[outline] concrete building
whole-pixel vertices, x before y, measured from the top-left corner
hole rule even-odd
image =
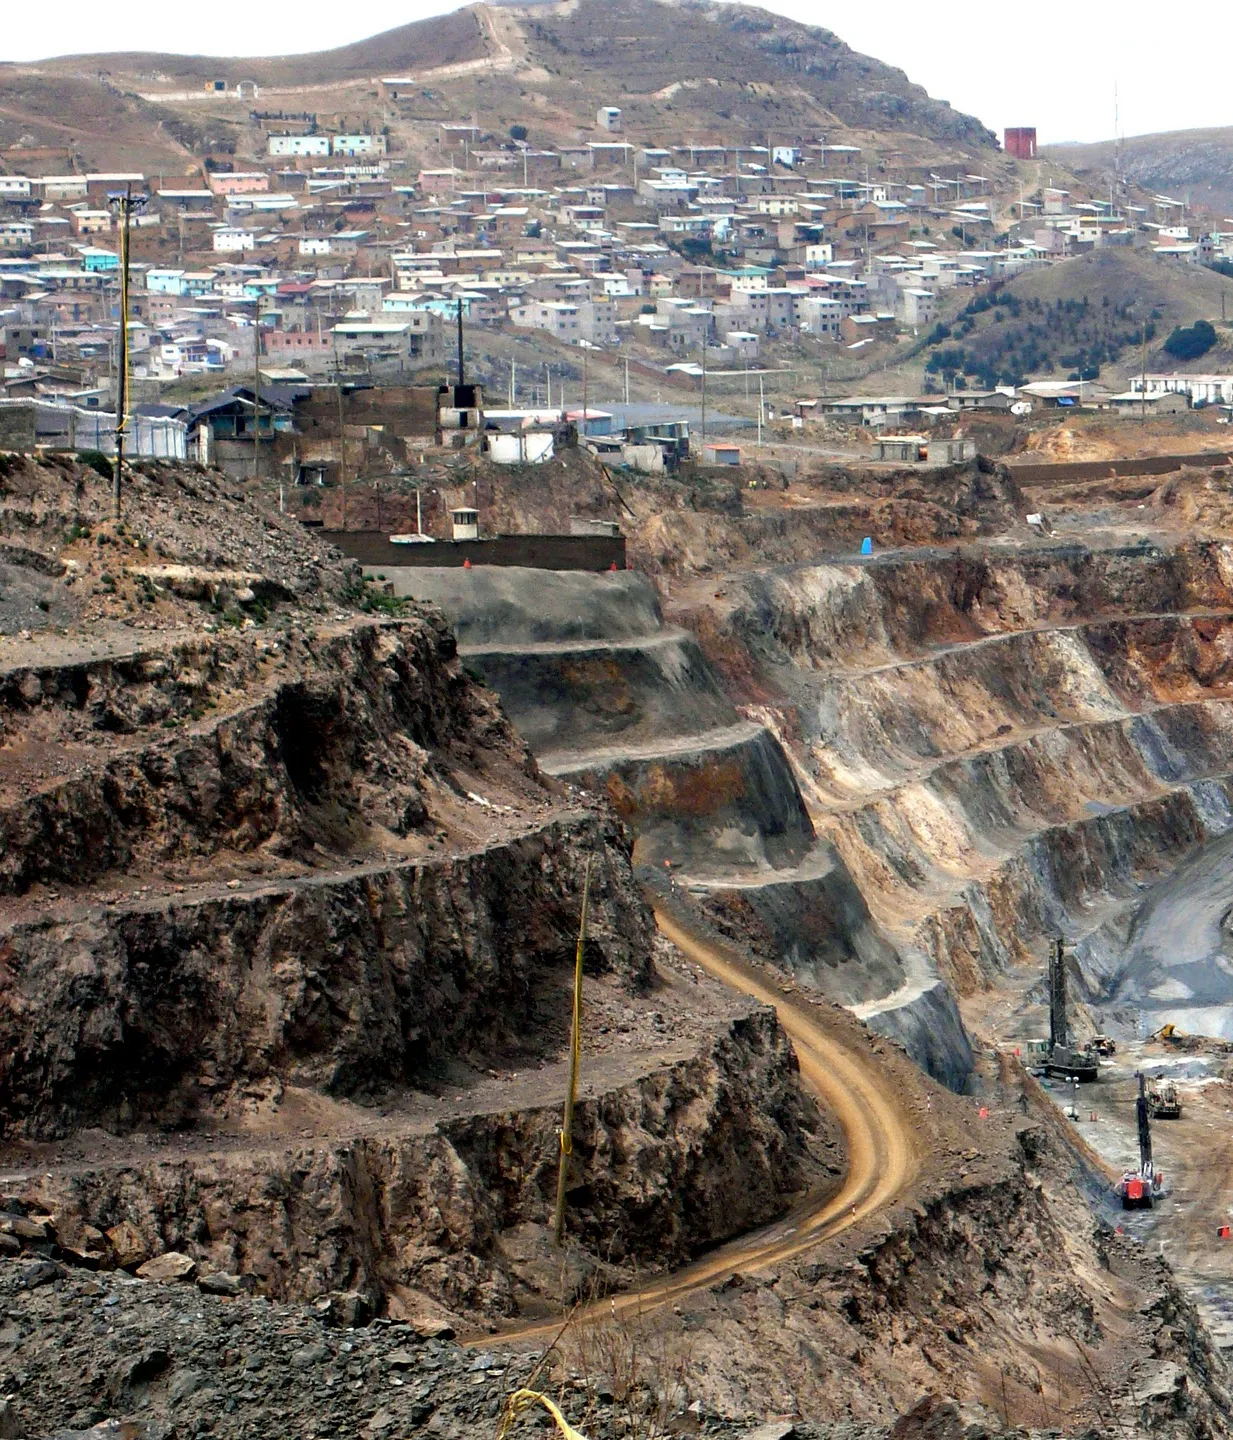
[[[925,328],[933,324],[936,318],[936,298],[932,290],[911,287],[901,290],[899,304],[900,317],[905,325],[912,328]]]
[[[235,253],[252,250],[255,244],[255,234],[252,230],[233,229],[228,228],[215,231],[212,238],[212,247],[216,253]]]
[[[510,320],[517,328],[534,328],[543,330],[568,343],[576,344],[582,336],[578,305],[564,302],[540,301],[530,301],[510,307]]]
[[[332,142],[332,153],[336,155],[355,156],[384,156],[387,151],[386,137],[382,134],[351,134],[334,136]]]
[[[1149,374],[1145,376],[1134,376],[1131,380],[1130,392],[1136,396],[1145,389],[1149,398],[1157,395],[1176,394],[1185,396],[1191,404],[1233,404],[1233,375],[1172,373],[1168,374]]]
[[[215,195],[227,195],[265,192],[269,191],[269,176],[264,172],[213,172],[208,177],[208,186]]]
[[[267,152],[270,156],[277,157],[329,156],[331,152],[331,143],[329,135],[286,135],[269,135],[267,143]]]

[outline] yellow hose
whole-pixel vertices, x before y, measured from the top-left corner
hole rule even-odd
[[[551,1416],[564,1440],[588,1440],[583,1434],[571,1426],[555,1403],[543,1393],[527,1389],[519,1389],[511,1394],[506,1404],[497,1433],[497,1440],[504,1440],[523,1415],[536,1404],[542,1405]]]

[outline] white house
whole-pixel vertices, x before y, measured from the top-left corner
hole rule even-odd
[[[251,230],[221,228],[213,232],[213,248],[214,252],[233,253],[253,250],[255,243],[255,233]]]
[[[352,134],[334,136],[332,143],[333,154],[349,156],[385,155],[387,148],[386,137],[382,134]]]
[[[33,225],[28,222],[14,221],[10,222],[0,222],[0,249],[25,249],[32,247],[34,234]]]
[[[795,197],[780,195],[762,195],[757,197],[755,204],[756,213],[763,216],[782,217],[796,216],[800,208],[799,202]]]
[[[509,318],[516,327],[541,329],[569,343],[577,343],[581,337],[579,306],[560,302],[529,301],[520,305],[511,305]]]
[[[269,135],[268,140],[268,155],[273,156],[296,157],[307,156],[328,156],[331,152],[331,144],[330,137],[326,135]]]
[[[723,343],[734,351],[743,362],[747,363],[758,358],[760,347],[760,336],[754,332],[735,330],[729,330],[722,335]]]
[[[900,291],[899,306],[903,324],[915,328],[927,327],[933,324],[936,317],[936,299],[932,290],[913,287],[906,287]]]
[[[1146,388],[1147,397],[1164,394],[1180,394],[1188,397],[1192,405],[1197,402],[1208,404],[1233,404],[1233,375],[1168,373],[1132,377],[1130,394],[1139,394]]]
[[[823,294],[808,294],[799,297],[796,307],[800,328],[807,333],[834,339],[839,338],[841,322],[849,312],[849,308],[842,302]]]

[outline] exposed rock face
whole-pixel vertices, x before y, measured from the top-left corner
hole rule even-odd
[[[42,737],[55,720],[66,733],[68,755],[79,767],[63,779],[0,804],[0,886],[19,894],[37,882],[82,885],[109,871],[263,846],[292,858],[323,844],[330,849],[362,849],[366,836],[383,831],[399,838],[426,825],[431,781],[443,777],[440,751],[465,746],[522,750],[489,696],[466,681],[456,663],[453,637],[432,611],[411,620],[346,626],[321,636],[299,632],[257,639],[209,637],[68,664],[14,667],[0,678],[3,737],[13,747]]]
[[[541,773],[494,697],[464,667],[441,613],[367,591],[351,565],[314,554],[314,538],[195,471],[135,475],[123,525],[110,519],[93,473],[17,461],[0,468],[0,528],[19,537],[4,562],[41,577],[52,611],[99,622],[73,634],[0,641],[0,1129],[12,1170],[36,1167],[56,1221],[0,1220],[0,1255],[34,1244],[95,1269],[117,1264],[160,1277],[199,1275],[214,1292],[326,1298],[340,1323],[358,1323],[390,1303],[493,1315],[568,1301],[541,1242],[554,1197],[570,983],[588,860],[586,1086],[579,1102],[570,1195],[572,1287],[619,1284],[641,1267],[668,1265],[782,1213],[796,1194],[842,1169],[842,1145],[797,1092],[795,1059],[773,1016],[706,984],[669,952],[657,973],[653,921],[633,879],[629,837],[611,811]],[[681,636],[686,667],[697,645]]]
[[[47,1135],[85,1124],[184,1121],[204,1099],[234,1086],[275,1079],[342,1095],[416,1080],[433,1060],[495,1042],[525,1022],[534,978],[573,957],[585,855],[593,853],[591,963],[615,968],[636,986],[649,976],[650,928],[614,826],[581,813],[464,857],[383,866],[173,899],[140,899],[108,907],[60,907],[3,929],[4,983],[0,987],[0,1113],[10,1134]]]
[[[953,998],[923,960],[908,965],[882,932],[839,846],[820,838],[785,746],[753,706],[744,719],[731,702],[750,692],[733,683],[726,699],[694,639],[664,627],[654,591],[642,576],[484,577],[473,587],[471,577],[406,569],[394,577],[399,592],[440,602],[459,629],[461,652],[497,689],[549,773],[604,795],[637,836],[634,854],[644,878],[670,876],[702,903],[708,919],[722,932],[792,972],[803,984],[856,1007],[872,1026],[906,1044],[928,1072],[961,1090],[971,1073],[972,1054]]]
[[[456,1311],[498,1316],[534,1299],[534,1272],[522,1273],[518,1229],[551,1225],[557,1168],[560,1099],[534,1108],[484,1113],[347,1140],[193,1155],[135,1166],[81,1167],[31,1184],[22,1198],[54,1214],[60,1227],[88,1224],[121,1237],[127,1255],[185,1252],[206,1268],[253,1276],[268,1294],[305,1300],[338,1291],[359,1291],[375,1299],[418,1292]],[[632,1266],[663,1268],[780,1214],[792,1195],[819,1178],[837,1179],[841,1152],[824,1124],[818,1134],[818,1160],[808,1158],[805,1142],[819,1120],[795,1089],[796,1060],[771,1011],[759,1010],[712,1028],[709,1040],[600,1093],[583,1097],[578,1105],[569,1196],[570,1234],[616,1278]]]
[[[1233,604],[1233,559],[1226,544],[1196,543],[1165,550],[1147,545],[1097,551],[1059,544],[1036,552],[886,556],[865,567],[815,566],[728,578],[726,605],[683,613],[732,689],[758,689],[766,698],[758,710],[786,737],[818,834],[832,843],[849,877],[912,977],[939,976],[960,994],[990,985],[1009,966],[1031,962],[1044,935],[1079,931],[1093,905],[1130,900],[1143,882],[1233,825],[1233,712],[1228,703]],[[861,995],[858,1013],[880,1028],[889,1022]]]

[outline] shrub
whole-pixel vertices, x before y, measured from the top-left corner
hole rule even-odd
[[[109,480],[113,479],[113,465],[109,458],[97,450],[86,450],[80,452],[78,458],[82,464],[92,469],[104,479]]]
[[[1216,343],[1217,338],[1215,329],[1208,321],[1201,320],[1189,327],[1176,327],[1164,344],[1164,348],[1167,353],[1177,359],[1186,360],[1196,359],[1207,353]]]

